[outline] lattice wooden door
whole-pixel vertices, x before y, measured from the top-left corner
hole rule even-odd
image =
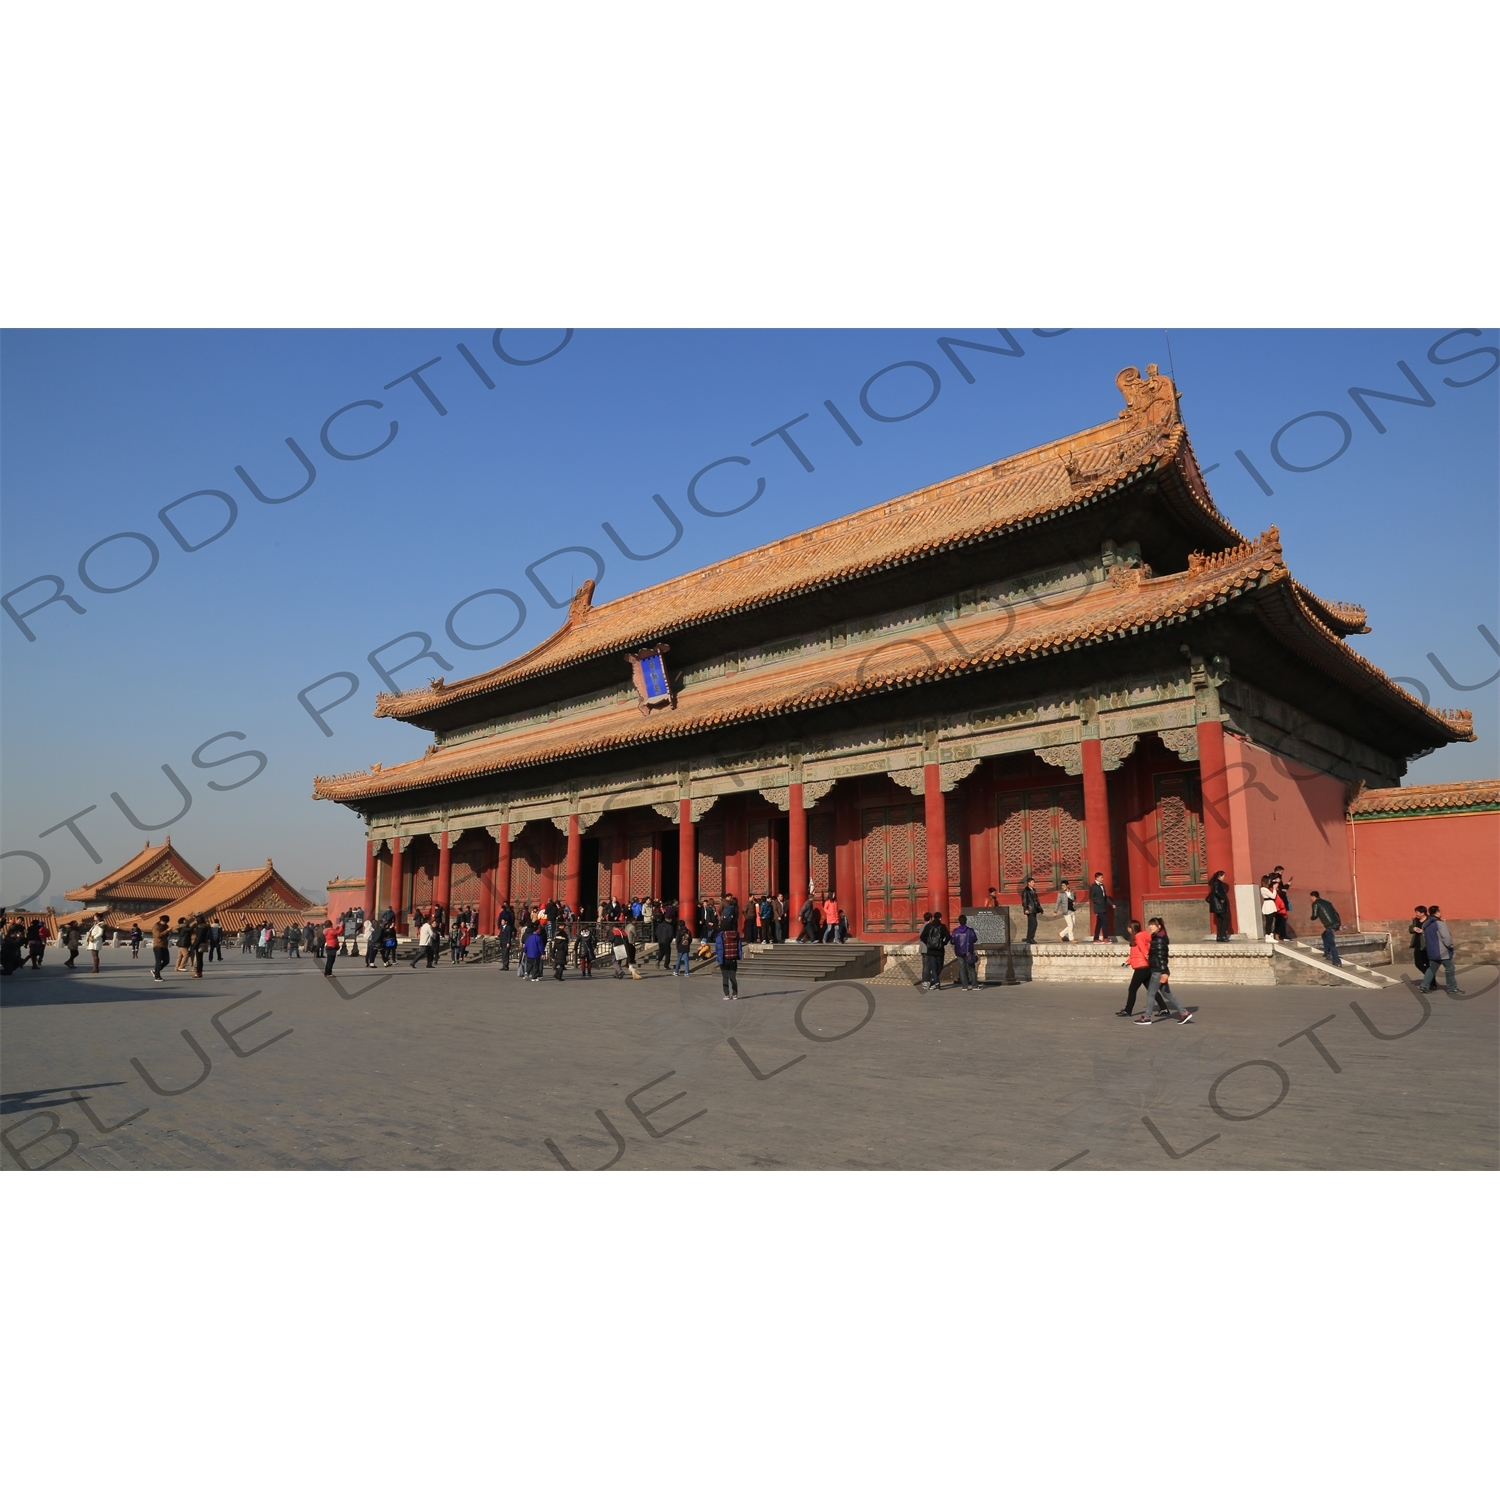
[[[810,883],[813,891],[820,896],[834,885],[835,858],[834,853],[834,820],[831,814],[810,814],[807,820]],[[796,904],[800,907],[801,902],[799,898]],[[798,893],[802,898],[807,893]]]
[[[1157,775],[1153,778],[1156,804],[1156,828],[1160,883],[1163,888],[1207,883],[1206,839],[1202,819],[1200,779],[1197,773],[1185,771]]]
[[[451,882],[450,909],[455,912],[467,908],[477,912],[479,908],[481,871],[497,857],[498,851],[489,837],[478,830],[466,830],[450,848],[450,878]]]
[[[1039,889],[1055,891],[1061,879],[1067,878],[1077,890],[1088,885],[1086,839],[1082,787],[1069,785],[1000,795],[998,801],[998,890],[1019,893],[1028,875],[1035,878]]]
[[[925,830],[921,806],[866,808],[863,813],[862,862],[863,877],[862,932],[907,932],[917,929],[925,902],[926,880],[926,847]]]
[[[724,851],[725,837],[723,823],[708,825],[699,825],[697,829],[697,840],[698,894],[700,898],[708,897],[721,898],[724,890]]]
[[[623,899],[628,900],[643,899],[655,894],[652,890],[653,858],[653,836],[649,833],[633,833],[628,836],[627,889]]]
[[[759,898],[771,893],[772,878],[776,863],[770,819],[750,819],[748,831],[749,840],[748,863],[749,896]]]
[[[542,904],[543,876],[543,860],[539,836],[528,833],[511,844],[511,900],[517,911],[524,905],[534,910]],[[477,905],[477,887],[475,897]]]

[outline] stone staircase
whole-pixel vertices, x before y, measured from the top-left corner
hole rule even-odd
[[[809,985],[836,979],[862,979],[877,976],[882,968],[884,951],[881,945],[851,940],[842,944],[787,943],[746,945],[741,962],[741,979],[753,980],[775,979],[793,985]]]
[[[1370,949],[1367,956],[1384,958],[1386,966],[1390,964],[1389,935],[1381,934],[1382,942],[1361,943],[1357,934],[1352,940],[1339,943],[1341,966],[1330,965],[1324,957],[1321,941],[1315,944],[1305,939],[1293,939],[1270,946],[1274,955],[1325,976],[1321,982],[1334,984],[1343,983],[1371,989],[1381,989],[1400,983],[1394,976],[1354,960],[1352,953]]]

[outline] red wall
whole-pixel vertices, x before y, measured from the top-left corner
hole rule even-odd
[[[1346,786],[1343,781],[1231,735],[1225,735],[1226,762],[1230,769],[1231,818],[1235,832],[1236,885],[1253,884],[1280,863],[1293,889],[1292,926],[1307,929],[1308,891],[1315,889],[1332,901],[1348,924],[1353,924],[1354,899],[1345,809]]]
[[[1438,904],[1449,921],[1500,917],[1500,812],[1354,820],[1350,826],[1358,879],[1360,921],[1366,923],[1409,918],[1415,904]]]

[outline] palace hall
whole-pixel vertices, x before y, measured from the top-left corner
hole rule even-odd
[[[365,909],[474,906],[488,933],[501,903],[564,900],[580,912],[605,899],[788,895],[794,915],[808,891],[835,891],[854,935],[873,943],[910,943],[926,911],[1018,903],[1028,875],[1047,899],[1065,877],[1078,892],[1103,871],[1119,920],[1189,907],[1200,930],[1210,874],[1225,870],[1238,932],[1259,933],[1258,879],[1279,863],[1345,910],[1354,910],[1347,808],[1364,790],[1397,787],[1412,759],[1473,735],[1469,713],[1426,707],[1347,644],[1369,629],[1363,607],[1320,599],[1293,578],[1275,527],[1249,540],[1219,511],[1198,468],[1172,382],[1151,366],[1118,375],[1124,410],[1099,425],[620,598],[598,603],[586,582],[556,633],[507,665],[379,699],[374,713],[418,726],[433,737],[420,759],[315,780],[314,796],[351,807],[367,825]]]

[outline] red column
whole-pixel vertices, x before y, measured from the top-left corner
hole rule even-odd
[[[803,787],[799,782],[789,785],[789,890],[786,894],[789,906],[788,919],[789,936],[797,930],[797,917],[807,899],[809,890],[809,861],[806,813],[803,806]]]
[[[682,798],[679,802],[679,850],[678,897],[680,913],[691,924],[697,896],[696,879],[696,826],[692,820],[692,809],[691,798]]]
[[[1230,890],[1230,931],[1235,931],[1234,908],[1234,889],[1235,879],[1227,772],[1222,722],[1216,721],[1199,721],[1196,731],[1208,870],[1209,875],[1221,868],[1225,871],[1224,879]]]
[[[441,906],[445,916],[450,915],[451,879],[451,861],[450,836],[447,830],[441,832],[435,901]]]
[[[574,914],[578,914],[581,898],[581,833],[577,814],[570,814],[568,822],[566,857],[565,902]]]
[[[363,898],[363,909],[366,917],[374,916],[377,897],[377,865],[376,846],[374,841],[367,840],[365,868],[365,884]]]
[[[396,914],[396,929],[399,934],[404,934],[406,930],[405,914],[402,909],[403,893],[403,866],[401,840],[394,837],[391,841],[392,854],[391,869],[391,883],[389,904]]]
[[[941,790],[939,765],[930,762],[924,768],[924,809],[927,855],[927,904],[930,909],[943,913],[945,921],[951,925],[956,914],[949,910],[949,897],[946,864],[947,837],[945,799]]]
[[[1113,866],[1106,780],[1102,764],[1102,744],[1098,738],[1085,738],[1081,743],[1087,853],[1086,880],[1091,886],[1095,872],[1102,872],[1107,887],[1113,895]]]
[[[495,896],[497,918],[499,909],[510,902],[511,896],[511,852],[509,823],[500,825],[497,840],[498,847],[495,874]]]

